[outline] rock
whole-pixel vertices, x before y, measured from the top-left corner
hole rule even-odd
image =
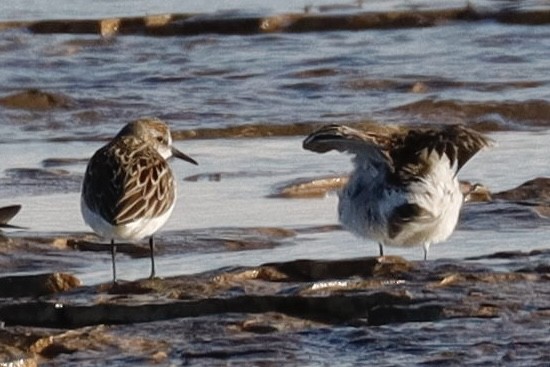
[[[393,323],[414,322],[419,322],[434,321],[443,318],[443,312],[444,308],[440,305],[424,305],[417,307],[408,307],[408,308],[396,306],[385,306],[375,307],[368,313],[368,324],[373,326]]]
[[[0,208],[0,228],[20,228],[20,227],[9,225],[8,222],[20,211],[21,207],[21,205],[13,205],[9,206]]]
[[[27,275],[0,277],[0,297],[36,297],[56,293],[67,291],[81,285],[80,280],[72,275],[63,273],[51,273],[47,274]]]
[[[550,202],[550,178],[546,177],[539,177],[528,181],[513,189],[495,193],[491,196],[495,199],[514,201],[534,201],[538,202],[543,201]]]
[[[341,176],[330,176],[318,178],[300,179],[291,181],[283,184],[276,188],[275,192],[267,197],[272,198],[311,198],[324,197],[328,192],[340,190],[348,182],[348,175],[343,175]]]
[[[19,349],[12,346],[3,344],[0,341],[0,366],[19,367],[37,367],[38,365],[36,359],[24,352]]]
[[[471,261],[449,260],[422,262],[409,262],[397,257],[382,257],[336,260],[300,260],[249,267],[222,269],[200,274],[105,285],[33,298],[3,298],[0,303],[0,318],[5,324],[0,333],[0,357],[9,360],[36,355],[58,365],[77,365],[79,361],[110,358],[109,362],[141,364],[162,363],[178,354],[186,362],[198,360],[207,364],[220,360],[244,363],[267,358],[281,358],[281,353],[289,353],[288,357],[302,358],[304,342],[323,343],[341,342],[342,332],[352,334],[343,341],[347,346],[350,339],[362,343],[373,340],[360,335],[376,335],[375,339],[388,335],[402,335],[403,330],[415,330],[414,338],[424,338],[436,329],[454,335],[456,329],[445,331],[448,324],[454,325],[455,320],[468,329],[468,337],[486,334],[483,319],[491,318],[493,324],[503,320],[526,333],[531,341],[546,335],[544,326],[548,321],[549,298],[540,296],[548,293],[548,249],[527,252],[500,253]],[[427,321],[431,323],[408,328],[407,323]],[[497,259],[496,270],[484,263]],[[385,324],[384,328],[369,328]]]
[[[16,109],[41,110],[46,110],[58,108],[68,108],[73,102],[70,98],[64,95],[45,92],[35,89],[29,89],[31,90],[24,91],[0,98],[0,106]]]
[[[296,281],[303,282],[316,281],[330,279],[339,279],[357,276],[363,277],[384,276],[398,277],[407,272],[411,271],[414,265],[400,257],[394,256],[384,256],[380,257],[376,257],[349,259],[334,261],[299,260],[283,263],[262,265],[258,270],[258,278],[271,281]]]

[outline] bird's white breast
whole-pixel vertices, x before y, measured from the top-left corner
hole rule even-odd
[[[433,164],[428,172],[417,180],[403,186],[392,186],[386,180],[386,176],[370,168],[357,164],[348,184],[341,193],[339,205],[339,218],[343,225],[352,232],[360,236],[370,238],[385,245],[405,247],[427,245],[445,240],[452,234],[457,223],[463,198],[456,175],[456,167],[452,167],[446,155],[439,157],[434,151],[430,157]],[[393,211],[398,207],[407,203],[419,205],[427,214],[405,224],[402,231],[392,238],[389,235],[389,224]]]
[[[113,225],[104,220],[100,215],[94,212],[88,207],[83,199],[81,199],[81,209],[82,215],[86,223],[100,236],[106,239],[125,240],[131,240],[129,241],[139,240],[152,235],[162,227],[168,220],[175,206],[175,202],[165,213],[157,217],[147,218],[139,218],[129,223],[121,225]]]

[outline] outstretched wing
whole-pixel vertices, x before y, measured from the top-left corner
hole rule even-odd
[[[388,151],[394,164],[395,172],[400,178],[405,181],[421,177],[432,168],[434,156],[433,153],[436,154],[435,158],[440,159],[445,155],[449,161],[452,168],[456,165],[456,173],[482,148],[493,146],[493,141],[474,130],[465,127],[461,125],[447,125],[440,128],[432,129],[412,129],[405,135],[396,137],[393,142],[393,148]]]
[[[319,153],[324,153],[333,150],[352,153],[370,162],[375,162],[388,164],[388,157],[386,152],[388,145],[391,141],[387,135],[361,131],[343,125],[331,124],[322,127],[308,136],[303,142],[303,148],[309,150]]]
[[[123,144],[110,144],[97,151],[90,161],[85,176],[83,187],[83,198],[90,209],[99,214],[108,222],[114,225],[120,225],[128,223],[140,218],[149,218],[161,215],[170,209],[175,199],[175,191],[173,175],[167,163],[153,148],[143,145],[129,147]]]

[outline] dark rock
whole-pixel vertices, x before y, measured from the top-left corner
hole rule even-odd
[[[550,201],[550,178],[546,177],[539,177],[528,181],[513,189],[495,193],[492,195],[494,199],[513,201],[534,201],[538,202],[543,201]]]
[[[443,318],[443,313],[444,307],[441,305],[424,305],[417,307],[410,307],[406,308],[397,306],[377,306],[370,310],[368,314],[368,324],[373,326],[378,325],[383,325],[392,323],[415,322],[435,321]]]
[[[76,287],[80,286],[80,280],[72,275],[71,274],[57,273],[53,273],[51,274],[23,275],[17,276],[0,277],[0,297],[34,297],[67,291]]]
[[[303,282],[316,281],[330,279],[339,279],[357,276],[365,277],[382,276],[398,277],[410,271],[414,266],[412,263],[406,261],[402,258],[394,256],[385,256],[383,257],[348,259],[332,261],[298,260],[285,263],[271,264],[262,265],[258,270],[260,279],[272,281],[294,281]]]
[[[37,366],[36,355],[38,351],[51,343],[48,333],[41,330],[34,332],[27,330],[16,329],[12,330],[8,330],[4,328],[0,328],[0,366],[7,362],[11,359],[13,366]],[[12,364],[7,363],[10,367]]]
[[[285,350],[290,359],[302,350],[304,338],[321,333],[321,340],[338,343],[342,333],[349,334],[342,343],[349,345],[347,340],[388,340],[386,334],[405,336],[402,330],[417,330],[419,334],[408,339],[432,337],[432,332],[455,333],[455,329],[445,331],[447,324],[436,324],[443,320],[451,324],[457,318],[468,330],[469,335],[478,335],[477,329],[489,326],[480,320],[488,319],[499,320],[505,317],[507,324],[529,333],[529,340],[535,340],[548,321],[549,298],[544,296],[548,293],[548,251],[544,249],[525,253],[515,252],[496,254],[498,272],[482,261],[491,262],[490,256],[477,259],[475,263],[453,260],[412,263],[396,257],[384,257],[338,260],[303,260],[213,271],[205,273],[161,279],[157,278],[82,288],[39,298],[5,298],[0,301],[0,318],[6,326],[0,330],[0,345],[6,345],[18,355],[24,356],[37,354],[59,364],[77,360],[78,356],[124,354],[135,364],[137,355],[141,364],[161,363],[176,352],[182,351],[185,361],[202,360],[207,364],[218,359],[244,362],[257,358],[276,358]],[[407,323],[427,321],[431,324],[410,328]],[[377,325],[387,325],[383,328],[369,329]],[[366,339],[360,336],[366,333],[370,336]]]
[[[0,228],[20,228],[20,227],[9,225],[8,222],[20,211],[21,207],[21,205],[13,205],[9,206],[0,208]]]
[[[24,91],[0,98],[0,106],[17,109],[41,110],[45,110],[57,108],[67,108],[73,103],[71,99],[65,95],[46,92],[34,89]]]

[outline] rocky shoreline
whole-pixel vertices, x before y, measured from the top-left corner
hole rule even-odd
[[[452,319],[463,319],[533,318],[547,324],[550,320],[549,249],[528,252],[499,253],[480,258],[461,261],[442,260],[423,262],[410,262],[398,257],[386,256],[329,261],[299,260],[247,268],[222,269],[202,274],[88,287],[82,287],[74,276],[67,274],[47,274],[0,278],[0,289],[18,286],[16,295],[0,300],[0,314],[4,327],[0,329],[0,362],[4,365],[31,366],[44,362],[60,363],[73,353],[78,359],[93,352],[105,357],[112,353],[127,353],[143,343],[156,347],[142,349],[140,357],[150,361],[166,362],[182,341],[170,334],[173,329],[158,330],[148,338],[128,336],[114,341],[113,336],[123,325],[142,330],[148,324],[170,320],[172,326],[216,322],[224,325],[221,330],[226,340],[226,359],[232,360],[232,350],[245,335],[268,335],[276,339],[285,339],[290,329],[294,332],[320,328],[344,326],[356,328],[419,322],[443,323]],[[201,328],[204,339],[219,337],[220,329]],[[216,352],[204,345],[206,356],[216,359]],[[488,262],[500,259],[499,270],[495,270]]]
[[[396,256],[327,260],[304,259],[245,267],[224,268],[197,274],[86,286],[73,274],[48,272],[48,263],[36,268],[19,255],[17,263],[5,263],[6,269],[19,270],[17,275],[0,277],[0,365],[24,366],[69,364],[96,358],[108,360],[116,355],[131,356],[146,364],[155,364],[184,359],[208,365],[215,361],[266,361],[274,358],[265,356],[267,345],[260,348],[242,340],[269,337],[272,342],[285,344],[297,334],[346,328],[364,330],[384,326],[391,328],[418,323],[441,325],[458,320],[469,322],[519,322],[527,335],[550,323],[550,249],[502,252],[456,260],[409,261]],[[291,230],[282,228],[215,229],[165,235],[158,252],[161,257],[174,251],[236,251],[273,248],[302,232],[339,230],[338,225],[331,228],[304,228]],[[25,252],[37,254],[62,251],[65,262],[82,260],[77,253],[105,251],[105,246],[96,244],[91,236],[51,235],[42,237],[5,237],[2,251],[7,255]],[[472,196],[471,201],[511,202],[523,206],[545,224],[549,219],[540,208],[547,207],[549,178],[536,178],[513,189],[497,193],[485,192],[481,199]],[[306,197],[317,196],[335,189],[334,180],[313,179],[314,195],[306,183],[300,183],[289,197]],[[147,250],[143,245],[120,245],[120,252],[133,257],[147,257]],[[223,346],[214,347],[204,340],[224,339]],[[185,339],[196,329],[200,329],[200,338]],[[471,221],[467,204],[462,226]],[[302,350],[289,353],[297,360],[304,356]],[[471,184],[463,183],[464,190],[472,190]],[[24,271],[32,268],[35,273],[27,276]],[[164,328],[154,326],[167,323],[171,326]],[[185,247],[177,241],[186,238]],[[176,329],[182,338],[173,337]],[[266,354],[281,354],[275,349]],[[146,332],[154,327],[155,333]]]
[[[165,14],[140,17],[126,17],[103,19],[81,19],[26,21],[10,21],[0,22],[0,30],[16,28],[24,28],[36,34],[66,33],[71,34],[98,34],[104,36],[124,35],[175,36],[188,36],[213,33],[218,34],[250,35],[263,33],[288,32],[355,31],[370,29],[387,29],[429,27],[453,21],[494,21],[506,24],[537,25],[545,25],[550,23],[550,12],[546,9],[518,10],[478,10],[472,6],[466,6],[461,8],[395,11],[341,13],[310,13],[307,8],[301,13],[293,13],[268,16],[235,16],[196,14]]]

